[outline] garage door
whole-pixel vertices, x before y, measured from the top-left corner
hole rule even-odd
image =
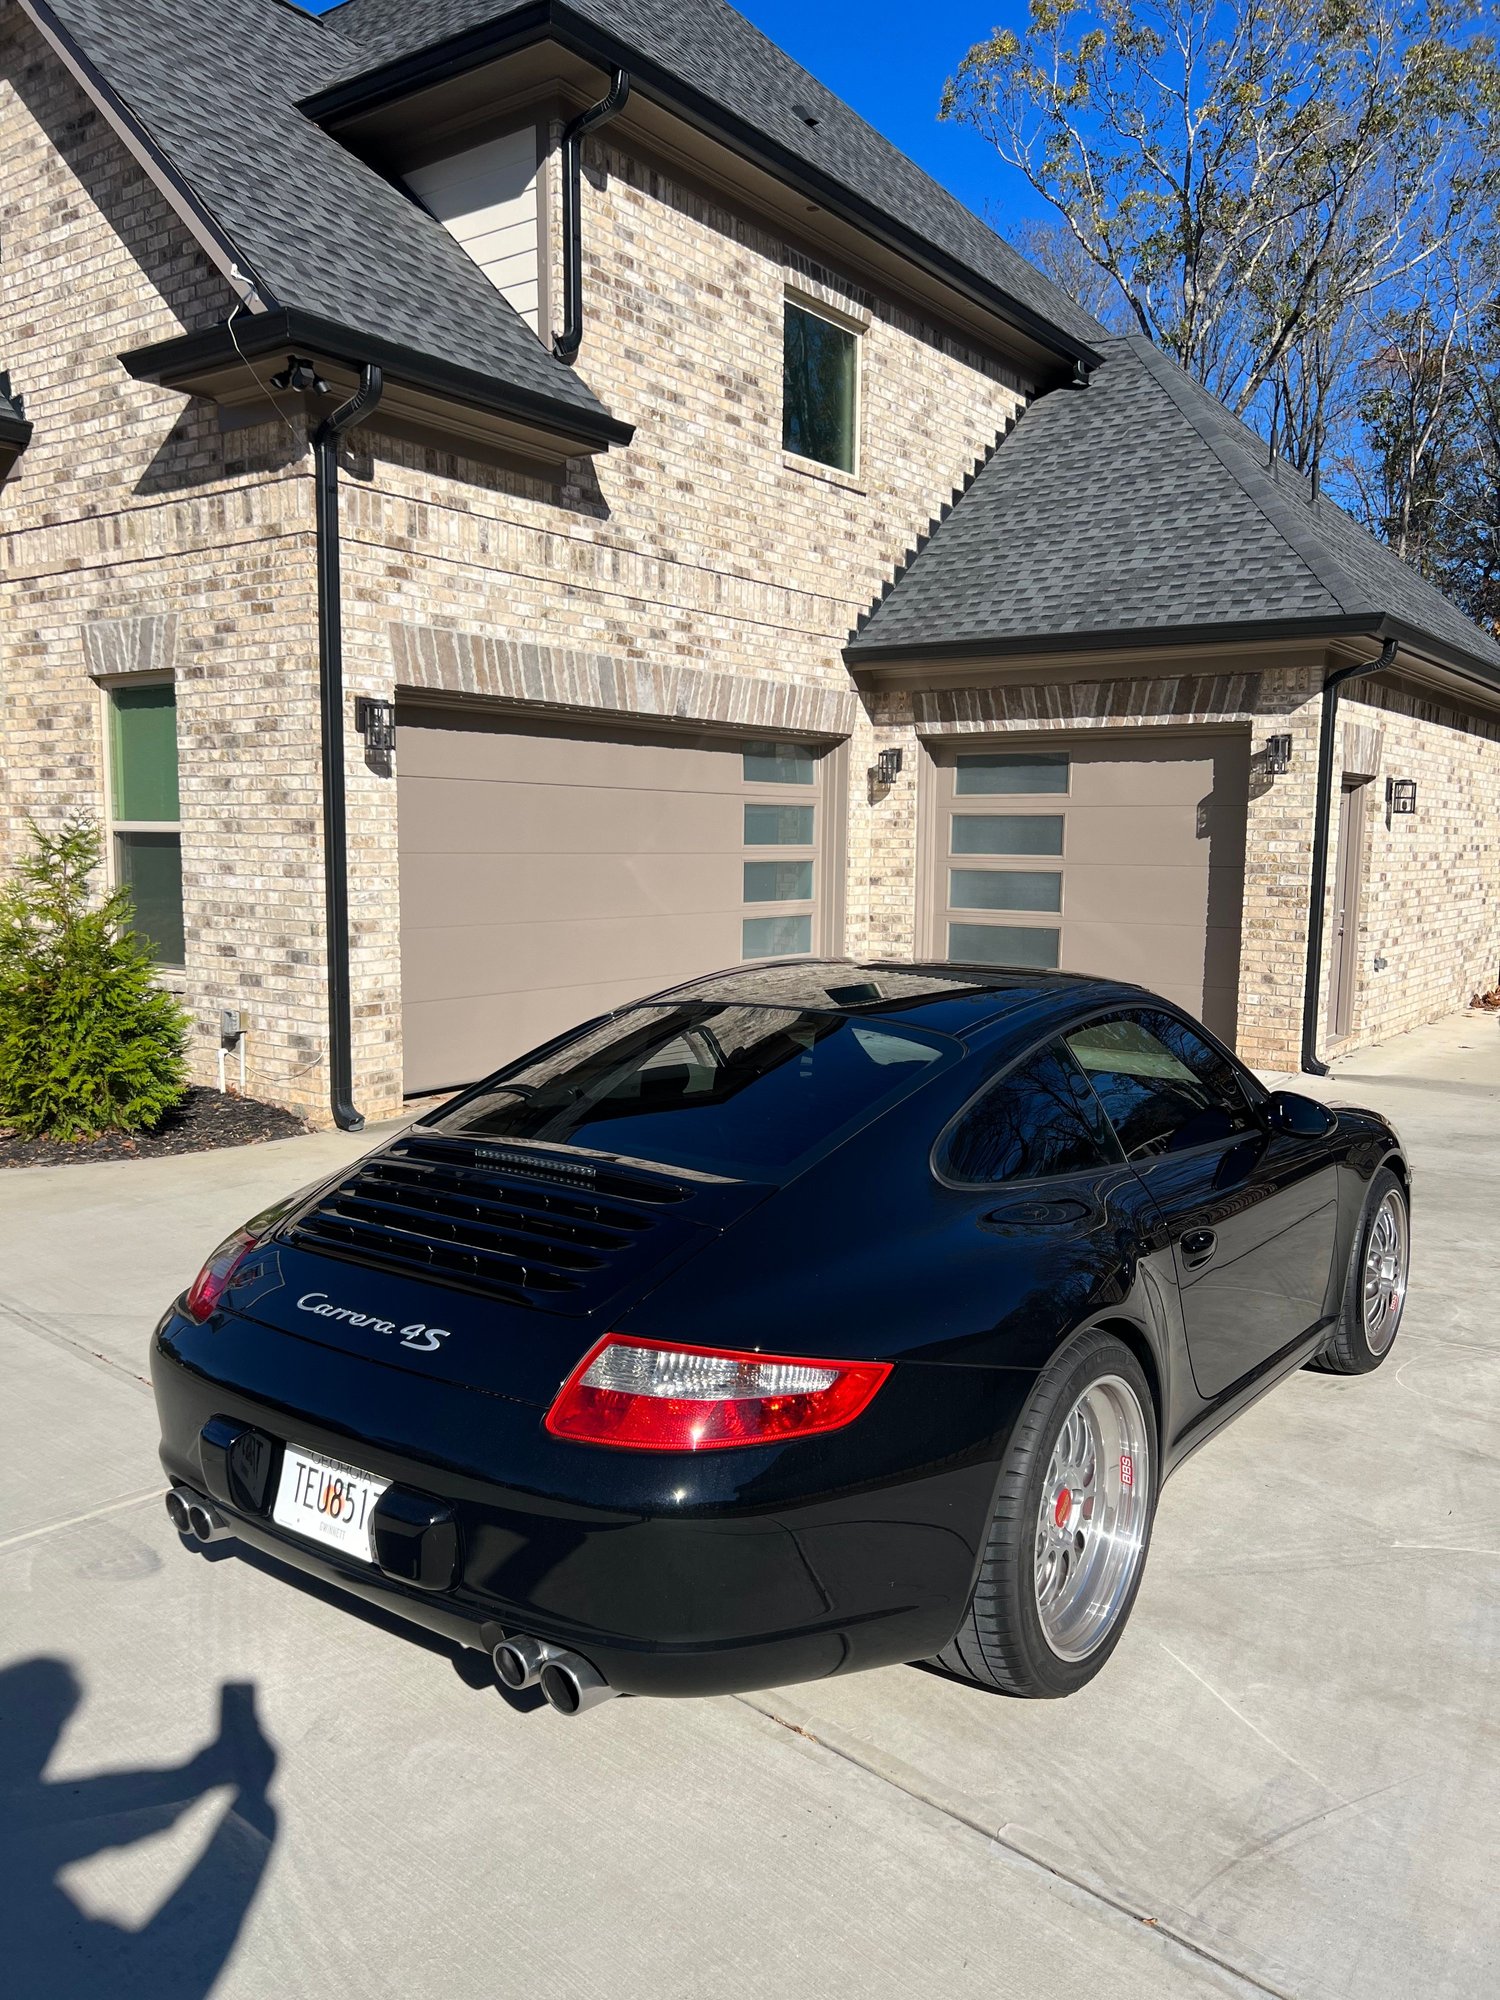
[[[574,1024],[642,993],[740,961],[827,951],[838,945],[829,799],[833,759],[826,747],[498,718],[463,708],[411,708],[398,711],[398,790],[405,1084],[409,1093],[440,1089],[475,1078]]]
[[[936,952],[958,962],[1062,968],[1139,982],[1180,1003],[1232,1043],[1236,1022],[1249,746],[1243,732],[1150,739],[1139,736],[1068,744],[1014,738],[935,749],[939,814],[930,904]]]

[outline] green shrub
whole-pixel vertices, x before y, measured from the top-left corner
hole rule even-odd
[[[128,891],[118,887],[91,909],[88,882],[100,861],[100,832],[91,820],[77,815],[52,835],[31,824],[32,846],[0,893],[0,1122],[27,1137],[86,1138],[107,1130],[135,1131],[152,1126],[185,1095],[187,1016],[155,985],[150,951],[133,928],[133,907]]]

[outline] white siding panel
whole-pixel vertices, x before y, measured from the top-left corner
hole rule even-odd
[[[539,228],[537,142],[535,127],[528,126],[453,156],[407,172],[407,185],[448,230],[534,330],[539,328]]]

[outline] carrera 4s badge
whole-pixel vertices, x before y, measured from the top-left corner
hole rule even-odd
[[[333,1303],[322,1292],[309,1292],[297,1300],[298,1309],[322,1318],[336,1320],[386,1336],[397,1337],[403,1345],[416,1352],[432,1352],[437,1350],[441,1342],[449,1337],[450,1330],[418,1322],[398,1328],[395,1323],[378,1316]]]

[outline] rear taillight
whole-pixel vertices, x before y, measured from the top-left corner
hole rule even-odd
[[[759,1445],[829,1432],[849,1424],[866,1408],[891,1370],[887,1363],[830,1361],[672,1345],[609,1334],[588,1354],[565,1382],[546,1417],[546,1429],[559,1438],[620,1448],[665,1451],[693,1451]]]
[[[261,1239],[257,1232],[242,1226],[217,1247],[198,1274],[183,1300],[183,1308],[188,1317],[199,1323],[206,1321],[217,1308],[238,1266]]]

